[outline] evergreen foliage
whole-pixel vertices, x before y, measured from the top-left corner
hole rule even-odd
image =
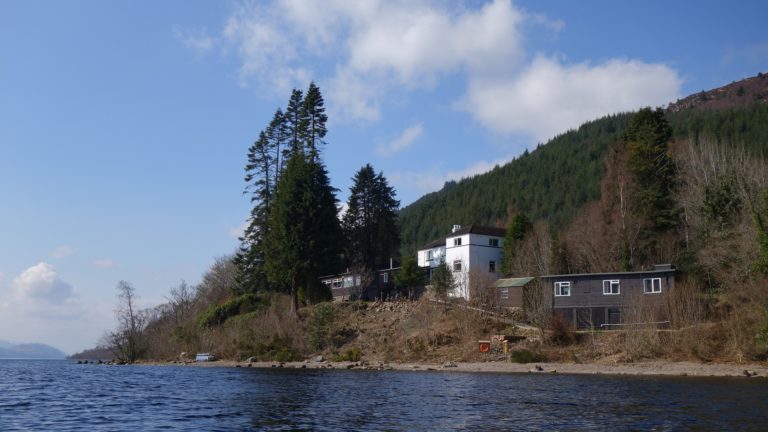
[[[347,210],[343,218],[342,225],[346,241],[346,258],[352,267],[360,268],[370,271],[385,267],[390,259],[399,253],[399,234],[397,224],[397,211],[400,203],[395,198],[395,192],[381,172],[376,174],[371,164],[367,164],[355,174],[348,201]]]
[[[240,250],[234,259],[239,269],[238,280],[238,290],[242,293],[255,292],[262,288],[266,288],[266,279],[263,268],[264,258],[263,242],[268,230],[269,213],[274,187],[273,169],[276,164],[277,156],[275,149],[268,139],[266,133],[262,131],[257,141],[249,147],[247,154],[247,164],[245,168],[245,177],[246,187],[244,193],[251,193],[251,201],[253,205],[247,227],[241,240]]]
[[[416,260],[413,255],[406,255],[403,259],[400,271],[395,275],[395,284],[399,286],[404,287],[408,290],[409,299],[413,297],[413,291],[415,288],[424,286],[425,280],[425,274],[423,270],[419,268]]]
[[[504,225],[510,209],[526,213],[532,220],[546,222],[555,234],[564,228],[583,205],[599,198],[601,180],[605,174],[604,157],[608,148],[621,137],[632,118],[632,112],[603,117],[554,138],[544,145],[486,173],[457,181],[447,181],[441,190],[426,195],[402,209],[399,217],[403,253],[414,253],[417,248],[439,237],[457,223],[468,225],[473,223],[494,226]],[[675,139],[712,137],[724,144],[743,146],[746,150],[759,156],[768,155],[768,104],[756,104],[748,107],[723,110],[683,111],[666,115]]]
[[[635,186],[632,208],[639,217],[649,222],[651,228],[657,232],[663,232],[677,225],[679,218],[673,193],[676,181],[675,164],[668,152],[668,143],[672,135],[672,130],[665,117],[665,113],[659,108],[652,110],[648,108],[642,108],[633,118],[624,135],[629,154],[629,168],[634,176]]]
[[[531,152],[527,152],[505,165],[496,167],[489,172],[456,182],[447,182],[440,191],[428,194],[401,210],[400,219],[403,253],[410,252],[448,232],[453,224],[479,224],[493,226],[503,225],[507,221],[509,208],[526,213],[533,220],[544,220],[556,230],[566,225],[581,206],[599,197],[600,181],[604,171],[603,156],[608,146],[619,138],[631,118],[631,114],[617,114],[586,123],[577,129],[558,136]]]
[[[703,136],[723,144],[742,147],[749,152],[758,156],[768,156],[768,104],[763,103],[744,108],[736,108],[720,110],[683,111],[669,114],[668,118],[673,129],[673,135],[675,139],[694,139],[697,143]]]
[[[316,305],[308,335],[310,347],[315,350],[321,350],[326,346],[329,331],[334,319],[335,311],[332,303],[328,302],[324,302]]]
[[[326,143],[323,140],[328,130],[325,125],[328,119],[325,113],[324,101],[319,89],[314,82],[311,82],[304,98],[300,112],[298,128],[304,145],[305,150],[313,161],[318,155],[320,150],[319,146]]]
[[[701,209],[708,222],[717,230],[723,230],[727,228],[732,224],[734,217],[741,212],[743,205],[740,194],[737,189],[737,178],[732,174],[727,174],[714,179],[713,182],[705,187]]]
[[[301,130],[301,126],[303,102],[303,91],[294,88],[291,95],[286,109],[284,115],[285,127],[288,134],[288,146],[284,159],[288,159],[290,154],[303,151],[303,146],[302,139],[304,135]]]
[[[510,263],[515,257],[517,248],[519,247],[520,243],[531,230],[532,228],[532,223],[524,213],[517,213],[512,219],[507,229],[504,241],[502,259],[502,273],[506,275],[511,273]]]
[[[230,318],[241,314],[254,311],[267,306],[270,301],[253,293],[246,293],[220,304],[216,304],[212,305],[197,317],[197,324],[202,329],[210,328],[222,324]]]
[[[443,261],[436,267],[432,271],[432,276],[430,284],[430,288],[435,296],[435,297],[443,299],[451,292],[455,289],[456,285],[453,275],[447,264]]]
[[[278,183],[269,222],[269,229],[265,242],[265,266],[268,279],[273,283],[288,287],[292,298],[294,311],[298,310],[299,291],[302,287],[308,298],[312,296],[307,290],[323,289],[324,285],[315,283],[318,277],[338,270],[342,235],[337,215],[335,192],[329,183],[326,170],[319,161],[308,161],[302,153],[292,155],[283,174]]]
[[[307,173],[315,182],[325,183],[328,188],[327,174],[319,159],[318,144],[324,144],[323,139],[327,131],[325,125],[326,119],[323,98],[318,87],[312,82],[304,98],[301,90],[293,89],[285,111],[277,109],[267,127],[260,133],[258,139],[248,148],[245,175],[246,187],[244,193],[249,195],[253,205],[247,227],[241,240],[241,246],[233,261],[238,268],[237,283],[237,293],[254,293],[262,289],[274,290],[286,289],[289,281],[267,276],[265,242],[269,235],[273,202],[278,186],[290,159],[294,156],[306,158],[311,167]],[[312,281],[302,281],[303,293],[307,299],[320,299],[327,297],[316,291],[322,288]],[[327,199],[325,192],[315,191],[319,200]],[[310,182],[305,187],[319,186]],[[281,282],[285,285],[274,285]]]

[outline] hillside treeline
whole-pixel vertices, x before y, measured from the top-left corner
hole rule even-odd
[[[522,212],[535,221],[545,221],[553,230],[558,231],[567,225],[582,206],[600,197],[600,183],[607,171],[605,162],[606,152],[621,136],[633,115],[628,113],[598,119],[559,136],[502,166],[498,166],[489,172],[458,181],[447,182],[440,191],[428,194],[401,210],[400,218],[403,252],[413,253],[421,246],[448,233],[453,224],[480,224],[505,227],[515,212]],[[736,146],[756,156],[768,153],[768,104],[716,111],[685,111],[667,115],[675,141],[692,139],[696,142],[707,139],[726,146]]]

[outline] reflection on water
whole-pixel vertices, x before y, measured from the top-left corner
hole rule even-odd
[[[63,361],[0,361],[0,430],[248,430],[492,430],[688,430],[765,430],[768,426],[768,382],[762,379],[719,378],[715,379],[458,373],[430,372],[302,370],[79,365]]]

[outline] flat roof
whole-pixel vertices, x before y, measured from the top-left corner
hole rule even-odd
[[[535,277],[523,277],[519,278],[503,278],[498,280],[494,285],[498,288],[522,287],[532,281]]]
[[[647,274],[674,273],[676,270],[671,268],[669,269],[658,269],[641,271],[621,272],[586,273],[565,274],[553,275],[545,275],[539,276],[542,278],[552,279],[552,278],[575,277],[602,276],[632,275]]]

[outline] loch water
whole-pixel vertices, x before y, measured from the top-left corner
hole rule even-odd
[[[644,377],[542,374],[460,373],[437,371],[385,371],[225,368],[210,367],[81,365],[68,361],[40,361],[0,360],[0,431],[122,431],[187,430],[223,431],[244,430],[370,431],[533,430],[768,430],[768,380],[757,378]]]

